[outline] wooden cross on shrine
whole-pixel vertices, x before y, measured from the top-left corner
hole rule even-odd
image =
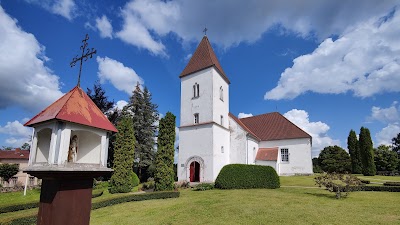
[[[88,45],[87,40],[89,40],[89,37],[87,33],[85,39],[82,40],[83,43],[81,47],[80,45],[80,48],[82,51],[81,57],[78,58],[78,54],[77,56],[73,58],[72,62],[70,64],[71,67],[75,66],[78,61],[80,61],[80,67],[78,79],[78,84],[76,85],[80,86],[80,81],[82,66],[83,60],[87,62],[88,58],[92,58],[93,54],[95,54],[98,52],[93,48],[90,50],[89,48],[85,49]]]

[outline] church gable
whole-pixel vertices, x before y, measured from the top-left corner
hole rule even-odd
[[[281,140],[287,139],[306,138],[312,138],[310,135],[284,117],[284,116],[277,112],[272,112],[274,113],[270,113],[239,119],[239,120],[262,141]]]

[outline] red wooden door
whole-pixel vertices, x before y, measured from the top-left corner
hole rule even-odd
[[[192,162],[190,165],[190,176],[189,178],[190,182],[194,182],[195,180],[195,162]]]

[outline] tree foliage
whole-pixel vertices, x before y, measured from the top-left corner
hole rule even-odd
[[[336,172],[338,173],[342,173],[351,171],[351,163],[349,154],[342,148],[338,146],[334,145],[336,146],[329,146],[324,148],[319,155],[318,161],[320,166],[323,171],[330,173]]]
[[[348,137],[347,142],[347,144],[351,160],[352,173],[354,174],[358,174],[362,173],[362,167],[361,160],[360,156],[359,143],[357,139],[356,132],[353,130],[351,130]]]
[[[174,186],[174,153],[175,131],[175,115],[169,112],[167,112],[165,117],[161,119],[159,123],[158,144],[157,152],[156,157],[156,168],[154,176],[155,184],[155,190],[158,191],[173,190]]]
[[[10,164],[6,163],[4,164],[0,164],[0,176],[4,181],[9,182],[9,180],[19,172],[19,165],[17,164]]]
[[[21,147],[21,150],[30,150],[30,145],[28,143],[24,143]]]
[[[149,170],[149,167],[154,163],[155,157],[155,141],[156,133],[158,128],[156,124],[158,120],[159,116],[157,109],[157,105],[152,103],[152,98],[151,94],[147,88],[145,87],[143,91],[140,88],[138,83],[133,93],[127,106],[125,107],[126,111],[132,119],[132,125],[134,129],[135,133],[136,142],[135,155],[135,167],[137,167],[137,173],[141,181],[147,180],[145,172],[153,170]]]
[[[374,176],[376,173],[376,169],[374,161],[373,145],[369,129],[367,128],[361,127],[360,131],[359,140],[360,153],[362,165],[362,171],[363,175],[368,176]]]
[[[391,151],[389,146],[381,145],[377,147],[379,148],[374,149],[374,159],[377,172],[378,171],[392,171],[397,169],[399,162],[397,155],[394,151]]]
[[[400,133],[398,133],[397,136],[392,138],[392,150],[398,154],[398,158],[400,158]]]
[[[134,153],[135,141],[134,133],[129,117],[124,117],[118,124],[117,128],[118,132],[116,135],[116,139],[114,147],[114,164],[113,166],[114,172],[110,180],[110,187],[109,189],[110,193],[121,193],[130,192],[133,186],[132,183],[132,169],[134,157]]]

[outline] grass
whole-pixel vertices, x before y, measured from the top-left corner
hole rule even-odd
[[[388,192],[354,192],[344,199],[336,200],[333,193],[317,188],[314,182],[314,176],[294,176],[290,177],[281,177],[281,189],[223,190],[217,189],[199,192],[186,189],[181,191],[181,197],[174,199],[154,200],[124,203],[91,211],[91,224],[107,225],[116,224],[226,224],[400,224],[400,208],[398,204],[400,200],[400,194]],[[31,201],[39,198],[39,192],[31,192],[24,198],[21,192],[15,193],[0,193],[0,204],[9,205],[10,201],[23,203],[23,199]],[[0,214],[0,222],[11,218],[37,214],[37,208],[17,212]],[[358,175],[361,179],[370,180],[374,182],[400,181],[400,177],[392,177],[382,176],[366,177]],[[95,202],[112,198],[116,196],[128,195],[133,193],[117,194],[110,195],[106,190],[103,195],[91,200]]]
[[[23,194],[23,192],[16,192],[4,193],[0,193],[0,207],[5,206],[12,205],[21,204],[29,202],[38,202],[40,198],[40,189],[34,189],[32,190],[27,190],[27,193],[25,197]]]

